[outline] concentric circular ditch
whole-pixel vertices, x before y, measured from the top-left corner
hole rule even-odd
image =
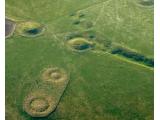
[[[43,71],[42,75],[42,79],[46,81],[53,82],[55,83],[65,81],[67,79],[67,75],[65,71],[62,69],[55,67],[51,67],[53,68],[48,68]]]
[[[27,96],[24,101],[23,106],[24,109],[30,116],[35,117],[45,117],[49,115],[56,107],[55,102],[54,104],[54,99],[50,96],[41,92],[37,93],[39,92],[35,93],[32,93]]]

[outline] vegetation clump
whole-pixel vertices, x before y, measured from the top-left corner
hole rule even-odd
[[[68,77],[65,71],[62,69],[55,67],[51,67],[53,68],[49,68],[45,69],[43,73],[42,74],[42,79],[46,81],[53,82],[53,83],[62,82],[68,79]]]
[[[154,0],[140,0],[140,4],[146,6],[150,6],[154,4]]]
[[[27,21],[28,22],[23,22],[17,25],[17,31],[20,35],[30,37],[34,37],[42,34],[44,30],[44,26],[40,24],[35,22]]]
[[[10,37],[13,33],[15,29],[16,24],[15,23],[15,22],[11,20],[6,18],[5,21],[5,37]]]
[[[30,116],[35,117],[45,117],[49,115],[56,107],[56,105],[53,98],[47,94],[43,92],[34,92],[30,94],[24,99],[23,107],[24,111],[28,113]]]
[[[93,43],[83,38],[74,38],[70,40],[69,39],[68,44],[72,49],[80,51],[87,50],[93,47]]]
[[[80,24],[80,20],[76,20],[72,23],[75,25],[76,25]]]
[[[111,53],[113,54],[117,54],[122,56],[133,60],[137,62],[140,62],[148,66],[153,67],[154,67],[154,60],[151,58],[149,58],[143,55],[138,53],[122,47],[116,47],[112,49]]]

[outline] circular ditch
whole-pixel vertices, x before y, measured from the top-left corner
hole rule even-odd
[[[48,68],[44,70],[42,74],[42,78],[43,80],[55,83],[64,81],[68,78],[66,72],[62,69],[60,69],[56,67],[51,67],[53,68]]]
[[[14,32],[16,24],[15,22],[9,19],[5,18],[5,36],[6,38],[11,36]]]
[[[93,47],[93,43],[87,40],[88,39],[80,38],[74,38],[68,41],[68,45],[74,50],[79,51],[84,51],[89,49]]]
[[[17,30],[18,34],[22,35],[23,36],[29,37],[33,37],[41,35],[44,31],[44,26],[38,23],[29,21],[27,22],[23,22],[18,24],[17,26]]]
[[[24,101],[23,106],[24,111],[27,112],[30,116],[35,117],[45,117],[49,115],[56,107],[55,102],[54,104],[54,99],[50,96],[44,93],[40,92],[38,94],[38,92],[36,93],[32,93],[27,96]]]
[[[143,6],[150,6],[154,5],[154,0],[139,0],[139,4]]]

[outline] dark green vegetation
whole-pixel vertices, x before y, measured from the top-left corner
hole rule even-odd
[[[8,37],[12,35],[14,31],[15,27],[15,22],[9,19],[5,19],[5,37]]]
[[[15,20],[18,25],[14,34],[6,40],[6,120],[36,120],[56,120],[60,119],[69,120],[153,120],[153,68],[146,65],[142,62],[137,61],[132,58],[124,57],[124,55],[116,55],[110,54],[114,43],[127,49],[126,53],[124,49],[117,53],[120,54],[128,54],[128,50],[135,51],[133,55],[136,57],[135,52],[147,58],[153,59],[153,6],[148,6],[142,7],[138,1],[128,0],[82,0],[80,1],[74,0],[6,0],[6,16]],[[46,117],[42,118],[31,117],[23,108],[24,101],[26,97],[35,92],[43,93],[44,92],[49,96],[55,97],[63,94],[55,110]],[[45,68],[49,68],[52,66],[56,66],[65,70],[69,74],[70,72],[70,81],[64,93],[58,91],[62,90],[58,86],[59,83],[53,84],[48,81],[43,80],[42,74]],[[68,41],[78,37],[84,38],[96,44],[92,49],[82,52],[75,51],[71,49],[68,49]],[[38,102],[34,102],[31,106],[38,111],[42,111],[49,106],[46,102],[38,100]],[[44,28],[41,33],[37,32],[37,28]],[[34,24],[21,25],[32,21]],[[78,24],[73,24],[75,20],[81,22]],[[43,106],[37,106],[40,102]],[[37,35],[32,35],[36,33]],[[55,75],[50,76],[55,77]]]
[[[116,47],[112,49],[111,53],[113,54],[117,54],[122,56],[133,60],[134,61],[139,62],[151,67],[154,67],[154,60],[152,58],[148,58],[143,55],[140,54],[132,51],[126,48],[120,47]]]
[[[149,6],[154,4],[154,0],[140,0],[140,4],[141,4],[145,6]]]

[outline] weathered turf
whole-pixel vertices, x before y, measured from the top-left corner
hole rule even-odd
[[[128,48],[132,49],[145,56],[153,57],[153,6],[147,7],[142,7],[132,0],[83,0],[79,1],[71,0],[46,0],[42,1],[36,0],[6,0],[6,16],[15,19],[18,23],[21,21],[34,21],[40,24],[45,25],[46,29],[41,36],[31,37],[26,37],[15,34],[6,41],[6,109],[9,115],[13,112],[14,117],[18,119],[27,120],[51,120],[55,119],[74,120],[140,120],[153,120],[153,69],[149,68],[137,63],[106,52],[106,48],[109,48],[111,43],[117,43]],[[53,85],[47,84],[43,84],[41,81],[41,71],[51,65],[53,65],[63,69],[69,73],[70,73],[70,81],[55,111],[46,118],[32,118],[23,111],[23,100],[29,93],[40,88],[45,90],[52,95],[57,92],[52,90]],[[84,53],[73,51],[67,47],[66,40],[74,38],[75,37],[83,37],[98,44],[95,49],[83,52]],[[77,20],[81,21],[77,24],[72,24]]]

